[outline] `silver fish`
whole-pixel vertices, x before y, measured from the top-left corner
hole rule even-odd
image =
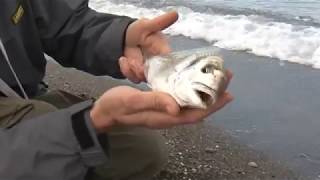
[[[216,102],[219,97],[225,89],[227,79],[224,66],[224,60],[216,55],[214,48],[201,48],[192,50],[176,52],[170,54],[166,56],[155,56],[146,60],[145,65],[145,73],[147,80],[147,82],[151,88],[156,91],[160,91],[168,93],[174,98],[181,107],[201,108],[205,109]]]

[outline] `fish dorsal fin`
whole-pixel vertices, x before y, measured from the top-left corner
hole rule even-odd
[[[179,63],[176,65],[175,69],[176,71],[180,71],[184,69],[191,64],[193,60],[197,58],[197,57],[194,53],[193,55],[185,56],[183,57],[185,58],[179,59]]]
[[[213,56],[218,54],[218,50],[216,48],[212,47],[202,47],[204,48],[199,48],[187,50],[173,52],[170,56],[175,59],[184,59],[188,57],[188,56],[195,55],[197,58],[209,56]]]
[[[175,68],[176,71],[180,71],[188,66],[196,59],[205,58],[209,56],[212,56],[217,55],[217,50],[216,50],[212,47],[207,47],[205,48],[200,48],[188,50],[180,51],[175,52],[170,54],[170,58],[172,58],[177,64]]]

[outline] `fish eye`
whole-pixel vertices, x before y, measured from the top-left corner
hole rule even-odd
[[[200,70],[204,73],[213,73],[213,72],[216,68],[216,66],[212,64],[209,64],[205,66]]]

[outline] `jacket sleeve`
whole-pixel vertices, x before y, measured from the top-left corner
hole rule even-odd
[[[122,74],[119,67],[118,62],[119,57],[123,54],[126,30],[129,24],[135,20],[128,17],[99,13],[93,10],[88,7],[88,0],[32,0],[31,3],[33,14],[38,28],[44,51],[49,55],[56,59],[59,63],[65,66],[72,67],[88,72],[95,75],[109,75],[118,78],[123,78]]]
[[[84,179],[89,167],[91,167],[108,163],[108,159],[100,144],[97,136],[93,128],[86,109],[93,103],[85,102],[76,105],[64,110],[54,112],[34,119],[24,120],[13,127],[9,129],[0,129],[0,180],[15,180],[19,179],[28,180],[41,180],[45,179],[52,180],[62,179],[69,180],[77,179],[79,180]]]

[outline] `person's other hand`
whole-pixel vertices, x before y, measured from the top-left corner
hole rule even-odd
[[[140,19],[130,24],[127,29],[126,34],[126,39],[125,43],[124,56],[120,57],[119,62],[120,67],[122,74],[126,77],[131,81],[137,83],[145,81],[144,68],[144,58],[143,54],[152,55],[168,54],[171,50],[169,44],[165,36],[160,32],[171,25],[178,20],[178,16],[177,12],[169,12],[150,20],[148,19]]]
[[[135,126],[140,126],[157,129],[172,127],[177,125],[195,123],[203,120],[204,118],[217,111],[233,100],[233,98],[227,91],[222,95],[214,105],[205,110],[201,109],[193,109],[187,108],[181,109],[174,99],[168,94],[160,92],[145,92],[126,86],[122,86],[120,87],[116,87],[104,93],[96,102],[93,108],[90,112],[90,116],[93,122],[94,127],[97,129],[97,132],[104,132],[116,125]],[[230,82],[232,75],[229,71],[228,76]]]

